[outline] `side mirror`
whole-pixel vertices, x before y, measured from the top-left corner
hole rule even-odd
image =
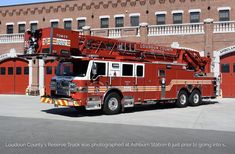
[[[91,73],[91,80],[93,81],[97,76],[97,64],[95,62],[92,64]]]
[[[97,64],[95,63],[93,63],[92,68],[92,73],[94,77],[97,73]]]

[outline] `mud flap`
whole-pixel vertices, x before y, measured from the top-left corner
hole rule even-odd
[[[121,111],[123,114],[124,111],[124,107],[125,109],[124,104],[125,106],[124,98],[121,100]]]

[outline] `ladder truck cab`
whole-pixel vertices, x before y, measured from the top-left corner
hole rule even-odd
[[[131,42],[93,36],[85,36],[75,31],[53,28],[40,29],[35,32],[26,32],[25,39],[25,56],[29,58],[37,57],[38,58],[54,58],[60,60],[56,74],[51,80],[50,87],[50,93],[45,93],[41,98],[41,102],[52,104],[56,106],[65,106],[78,108],[82,106],[89,110],[94,110],[101,109],[107,114],[116,114],[124,110],[124,108],[133,107],[139,104],[154,104],[160,102],[170,102],[174,103],[179,107],[186,107],[187,105],[196,106],[202,103],[202,99],[211,98],[216,98],[216,80],[210,72],[210,64],[211,62],[209,57],[201,57],[198,52],[182,49],[177,49],[150,44],[145,44],[138,42]]]

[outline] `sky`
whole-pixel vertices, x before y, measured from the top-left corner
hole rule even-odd
[[[57,0],[0,0],[0,6],[12,5],[19,4],[31,3],[42,2],[55,1]]]

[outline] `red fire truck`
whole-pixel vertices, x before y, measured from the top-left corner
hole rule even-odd
[[[160,102],[170,102],[175,103],[177,107],[186,107],[187,105],[196,106],[202,103],[202,99],[211,98],[216,98],[216,79],[210,74],[210,65],[211,61],[209,57],[201,57],[198,52],[182,49],[177,49],[150,44],[145,44],[137,42],[132,42],[86,35],[81,35],[79,32],[68,30],[53,28],[40,29],[33,33],[27,31],[25,39],[25,55],[31,57],[35,56],[39,58],[54,57],[61,60],[57,68],[56,76],[51,79],[50,88],[50,92],[41,97],[41,102],[46,103],[53,104],[57,106],[65,106],[78,108],[82,106],[89,110],[94,110],[101,109],[107,114],[116,114],[122,111],[126,108],[141,104],[154,104]]]

